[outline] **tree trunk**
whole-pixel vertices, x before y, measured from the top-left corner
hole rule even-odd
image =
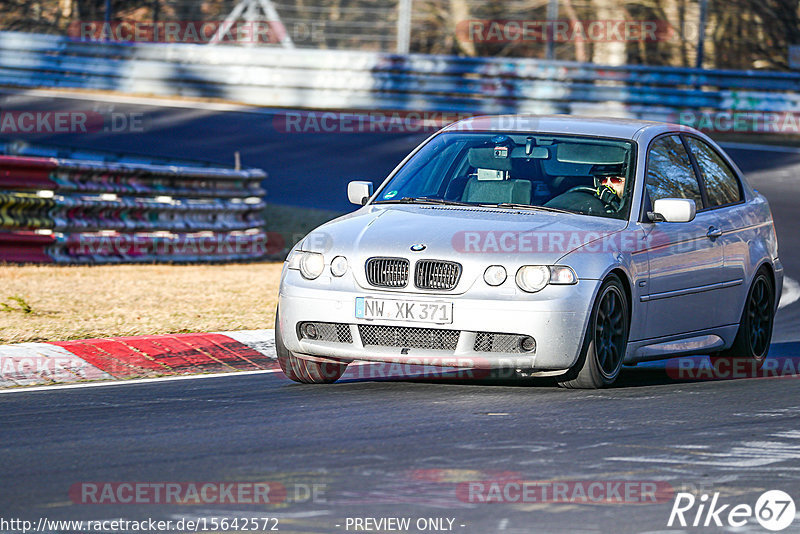
[[[586,49],[586,45],[585,41],[576,39],[574,42],[575,60],[579,62],[588,62],[588,55]],[[579,24],[579,19],[571,0],[562,0],[563,6],[568,18],[572,24]]]
[[[626,42],[618,40],[616,41],[601,41],[593,43],[592,62],[596,64],[613,65],[624,65],[627,59],[626,52]],[[601,21],[620,21],[625,19],[625,12],[621,7],[619,2],[615,0],[593,0],[594,11],[595,19]]]
[[[468,56],[477,56],[475,43],[466,39],[460,39],[456,31],[459,24],[464,24],[470,20],[470,11],[466,0],[450,0],[450,25],[449,32],[454,37],[454,41],[460,52]]]
[[[71,20],[73,9],[73,0],[59,0],[59,12],[61,18],[67,21]]]

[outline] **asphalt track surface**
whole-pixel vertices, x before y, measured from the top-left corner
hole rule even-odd
[[[670,491],[720,492],[720,504],[753,503],[767,489],[785,490],[800,504],[800,381],[791,378],[679,381],[662,364],[625,369],[616,388],[598,391],[559,390],[544,381],[493,379],[488,380],[395,378],[376,380],[359,370],[334,386],[294,385],[278,373],[30,392],[0,395],[0,514],[1,518],[104,519],[278,517],[281,532],[346,532],[347,518],[409,517],[413,525],[419,518],[450,518],[453,532],[675,532],[666,527],[673,501],[671,493],[654,503],[510,502],[483,504],[459,491],[459,483],[474,481],[503,485],[509,481],[562,481],[574,487],[596,481],[658,482]],[[351,178],[383,176],[422,135],[356,134],[282,134],[263,126],[264,115],[135,105],[153,117],[148,135],[44,136],[33,140],[98,148],[170,154],[227,162],[233,150],[242,150],[244,162],[270,171],[269,189],[275,201],[297,205],[344,208],[330,199],[343,195],[342,184]],[[288,501],[271,505],[225,504],[82,504],[69,490],[82,482],[193,482],[279,482],[290,491]],[[730,151],[755,186],[770,199],[779,235],[781,256],[789,278],[800,279],[799,195],[800,153],[738,149]],[[800,341],[798,302],[779,310],[771,356],[796,357]],[[82,100],[54,100],[17,96],[3,100],[2,109],[84,109],[95,104]],[[317,499],[303,499],[304,487],[319,484]],[[740,532],[766,532],[753,518]],[[786,532],[799,530],[800,518]],[[698,531],[723,531],[712,526]]]

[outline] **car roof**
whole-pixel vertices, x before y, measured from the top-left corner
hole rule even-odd
[[[479,116],[463,119],[445,127],[442,131],[483,131],[551,133],[598,136],[631,139],[638,138],[637,133],[645,129],[653,129],[652,135],[664,132],[694,130],[687,127],[669,123],[635,119],[613,118],[567,115],[546,115],[521,114],[517,115],[509,115]]]

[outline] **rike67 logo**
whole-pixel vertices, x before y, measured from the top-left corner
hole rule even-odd
[[[763,528],[772,531],[782,531],[788,527],[794,522],[796,510],[795,504],[791,496],[781,490],[770,490],[760,495],[753,506],[747,503],[730,504],[720,502],[720,495],[717,491],[711,496],[705,493],[697,497],[693,493],[680,492],[676,495],[667,525],[669,527],[728,527],[737,528],[745,526],[749,522],[757,521]]]

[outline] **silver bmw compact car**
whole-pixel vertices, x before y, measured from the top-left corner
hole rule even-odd
[[[352,360],[478,369],[515,369],[537,376],[551,376],[564,387],[595,388],[612,385],[624,364],[690,354],[745,358],[759,366],[768,353],[783,274],[771,212],[765,198],[753,189],[724,151],[705,135],[688,127],[644,121],[552,116],[497,116],[466,119],[442,129],[417,147],[374,192],[370,182],[350,182],[347,197],[361,208],[314,230],[292,249],[283,268],[275,329],[278,360],[287,377],[302,383],[330,383],[339,378]]]

